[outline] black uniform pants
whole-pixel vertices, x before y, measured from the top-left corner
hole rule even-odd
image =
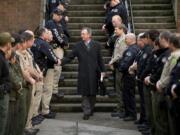
[[[96,100],[96,96],[82,96],[82,108],[84,115],[90,115],[94,110]]]
[[[144,95],[143,86],[143,82],[139,81],[137,81],[138,93],[139,91],[140,99],[140,120],[142,121],[146,121],[146,117],[145,108],[145,102]]]
[[[128,116],[136,117],[135,100],[135,77],[130,75],[127,72],[125,75],[124,73],[122,78],[123,82],[123,100],[125,109],[125,113],[127,117]]]

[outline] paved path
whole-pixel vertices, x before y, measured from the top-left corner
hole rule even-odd
[[[82,120],[82,114],[80,113],[62,113],[58,114],[55,120],[45,120],[40,126],[40,133],[39,131],[38,135],[141,135],[140,132],[138,132],[135,126],[132,122],[125,122],[121,120],[118,118],[111,118],[110,114],[108,113],[97,113],[87,121]]]

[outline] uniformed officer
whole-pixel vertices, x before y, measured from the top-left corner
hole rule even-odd
[[[146,33],[145,34],[144,43],[150,46],[152,46],[153,50],[149,50],[148,57],[147,55],[147,60],[145,62],[143,66],[145,65],[144,69],[140,72],[142,74],[139,74],[139,79],[143,81],[144,81],[144,78],[150,74],[154,64],[153,65],[154,60],[153,53],[156,53],[152,51],[158,49],[154,46],[156,38],[160,37],[159,36],[159,32],[156,30],[150,30]],[[144,101],[145,105],[145,109],[147,120],[148,121],[140,125],[138,125],[139,130],[142,131],[142,130],[149,133],[151,132],[151,126],[153,122],[152,107],[151,92],[149,87],[147,87],[144,83],[143,88],[144,97],[145,103]]]
[[[106,29],[110,37],[113,33],[114,31],[114,29],[112,23],[112,17],[115,15],[119,15],[122,19],[123,25],[124,23],[127,28],[128,26],[128,17],[126,8],[124,4],[121,0],[111,0],[111,6],[109,10],[106,15],[105,24],[103,26],[104,31]]]
[[[124,121],[131,121],[136,120],[136,115],[135,98],[135,77],[134,75],[130,75],[128,72],[129,67],[132,65],[136,57],[136,56],[140,50],[138,46],[136,44],[136,38],[135,34],[131,33],[128,33],[125,38],[126,43],[128,47],[127,50],[124,51],[122,59],[120,60],[119,67],[119,71],[123,73],[122,79],[123,85],[122,87],[123,91],[123,99],[125,110]]]
[[[52,95],[53,87],[54,68],[54,66],[56,63],[57,65],[60,60],[58,60],[58,59],[54,53],[51,46],[49,45],[47,41],[49,38],[49,32],[46,28],[42,27],[41,26],[37,32],[37,36],[39,37],[35,40],[34,46],[31,49],[34,55],[35,62],[37,63],[44,75],[44,89],[42,95],[42,112],[41,112],[44,117],[49,118],[54,118],[55,116],[51,111],[50,113],[49,107]],[[35,109],[36,114],[38,114],[39,105],[38,108]]]
[[[144,33],[143,33],[142,37],[141,37],[144,43],[144,47],[142,48],[141,53],[138,59],[137,60],[137,68],[136,77],[138,89],[140,96],[141,110],[140,117],[139,121],[136,122],[136,124],[141,124],[145,122],[146,122],[145,106],[144,99],[143,84],[143,80],[141,79],[141,75],[143,71],[145,68],[147,61],[147,60],[152,53],[153,46],[148,44],[143,40],[147,40],[145,39],[148,38],[148,32]]]
[[[42,80],[42,76],[40,72],[34,67],[38,66],[34,63],[33,58],[28,48],[32,47],[32,46],[34,42],[34,37],[33,32],[29,31],[27,31],[23,33],[22,36],[25,41],[25,42],[23,45],[22,49],[17,51],[18,57],[19,55],[20,64],[24,79],[30,84],[28,86],[29,88],[27,96],[27,119],[25,129],[25,134],[35,134],[40,130],[32,127],[32,120],[31,120],[34,114],[35,103],[34,103],[36,100],[35,95],[36,95],[35,93],[39,91],[42,91],[42,83],[41,85],[37,84]]]
[[[170,75],[172,70],[175,66],[176,65],[178,60],[180,57],[180,45],[178,37],[174,34],[172,35],[171,35],[169,39],[169,43],[171,51],[171,54],[166,63],[164,66],[163,71],[159,80],[156,84],[156,88],[159,95],[164,95],[165,93],[165,89],[166,89],[170,81]],[[168,109],[167,110],[167,105],[169,105],[170,101],[168,97],[165,98],[164,96],[163,97],[161,96],[160,98],[166,101],[164,104],[165,106],[166,104],[165,109],[163,109],[159,110],[158,115],[161,115],[161,119],[159,119],[156,121],[158,124],[159,129],[158,127],[159,134],[162,134],[162,132],[165,134],[175,134],[174,131],[174,129],[172,127],[172,119],[170,115],[170,112],[167,113]],[[166,129],[167,127],[168,126],[169,126],[169,133],[167,130],[163,131],[165,130],[162,131],[162,127],[163,125]],[[165,127],[163,123],[170,121],[170,125],[165,125],[167,126]],[[168,119],[167,117],[168,115]]]
[[[119,62],[122,58],[123,53],[127,48],[127,46],[125,42],[125,33],[126,29],[127,29],[125,25],[121,24],[119,26],[115,27],[115,32],[118,37],[115,43],[115,47],[111,60],[109,61],[109,65],[112,70],[116,70],[114,71],[115,73],[115,79],[116,77],[115,83],[115,87],[117,94],[117,99],[118,103],[117,108],[117,112],[118,114],[116,116],[118,116],[122,115],[124,111],[122,97],[122,86],[120,82],[120,81],[122,77],[122,72],[121,74],[118,70],[118,64]],[[112,116],[115,116],[115,114],[113,113],[112,112]]]
[[[12,83],[10,82],[10,78],[9,69],[6,57],[5,56],[9,53],[11,52],[11,43],[13,40],[10,34],[6,32],[2,32],[1,34],[0,32],[0,109],[1,107],[0,114],[0,135],[4,135],[5,134],[5,130],[8,116],[9,96],[9,92],[11,91],[12,87]]]
[[[161,33],[160,35],[161,41],[160,39],[159,49],[156,51],[153,66],[151,73],[151,75],[145,78],[145,82],[147,86],[148,85],[150,89],[149,90],[151,91],[152,109],[153,121],[155,134],[159,134],[162,133],[162,131],[161,132],[159,127],[160,127],[158,123],[159,120],[156,120],[167,116],[167,110],[163,112],[166,112],[164,113],[159,113],[160,111],[158,110],[163,110],[167,108],[163,108],[161,104],[162,100],[164,97],[163,95],[159,94],[156,90],[155,84],[159,79],[161,75],[164,65],[166,62],[170,54],[169,44],[167,39],[166,42],[161,43],[163,42],[161,40],[165,38],[169,39],[169,33],[163,32],[165,33]],[[168,121],[161,124],[162,128],[164,126],[165,129],[162,130],[164,130],[163,132],[169,132],[168,131],[168,125]],[[167,128],[165,128],[166,126]]]
[[[24,86],[26,85],[25,81],[24,81],[20,66],[18,57],[17,56],[15,52],[17,49],[21,48],[21,44],[23,41],[19,34],[15,33],[12,34],[12,35],[15,40],[16,41],[12,44],[13,48],[12,47],[13,53],[8,56],[9,57],[10,65],[10,76],[13,87],[12,91],[10,93],[9,112],[8,123],[6,127],[6,135],[22,135],[25,127],[26,117],[27,117],[26,112],[26,95],[27,91]]]
[[[62,18],[63,12],[61,10],[57,9],[53,11],[53,15],[52,20],[49,20],[46,25],[46,28],[50,30],[51,30],[51,31],[53,35],[53,39],[52,43],[54,50],[55,53],[58,58],[61,59],[63,58],[64,52],[63,48],[68,46],[68,40],[67,36],[63,33],[63,30],[61,25],[60,22]],[[53,94],[54,94],[58,97],[62,97],[63,95],[63,93],[59,91],[58,92],[58,87],[59,79],[61,74],[62,68],[61,66],[57,66],[57,64],[54,68],[54,81]]]
[[[180,90],[179,92],[180,88],[180,57],[179,60],[178,60],[176,65],[172,70],[171,74],[171,78],[170,83],[167,90],[167,96],[171,103],[171,106],[169,106],[169,112],[170,112],[169,114],[171,118],[171,122],[170,120],[169,123],[172,127],[173,131],[173,134],[171,135],[179,135],[180,133]]]

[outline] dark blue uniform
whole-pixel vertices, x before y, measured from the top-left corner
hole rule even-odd
[[[123,85],[123,100],[125,108],[125,114],[126,116],[130,116],[136,118],[135,100],[135,77],[129,74],[128,71],[129,68],[133,63],[135,59],[137,54],[139,53],[140,49],[136,44],[129,46],[127,50],[123,53],[123,56],[119,64],[119,71],[123,73],[122,79]]]
[[[54,68],[54,64],[57,64],[58,60],[52,49],[52,48],[47,42],[40,38],[37,38],[34,43],[34,44],[31,49],[31,50],[33,53],[35,62],[37,63],[41,70],[42,72],[43,70],[44,75],[45,75],[48,68]]]
[[[52,10],[55,10],[60,3],[60,0],[48,0],[48,8],[47,6],[49,15],[54,11]]]
[[[113,34],[114,30],[114,28],[112,24],[112,18],[114,15],[118,15],[122,18],[122,22],[124,23],[127,28],[128,26],[128,17],[126,8],[123,2],[120,2],[120,3],[113,7],[110,7],[110,8],[107,13],[105,21],[106,27],[107,30],[110,36]]]
[[[140,123],[144,123],[146,120],[145,105],[144,97],[143,86],[143,80],[140,79],[141,74],[145,68],[146,64],[147,64],[147,60],[150,56],[152,53],[152,46],[148,45],[145,45],[143,49],[142,49],[138,55],[137,59],[136,57],[137,65],[137,75],[136,73],[137,79],[137,85],[140,97],[140,102],[141,106],[140,117],[139,121]]]
[[[53,20],[49,20],[46,24],[46,28],[50,30],[51,30],[51,31],[53,35],[53,46],[54,44],[53,48],[55,48],[59,47],[63,48],[63,47],[68,45],[68,39],[66,35],[65,35],[61,24],[56,22]]]

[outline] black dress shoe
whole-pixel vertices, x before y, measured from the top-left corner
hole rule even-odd
[[[119,118],[121,119],[127,117],[127,115],[123,112],[119,114]]]
[[[112,112],[111,115],[111,117],[119,117],[119,112]]]
[[[54,119],[56,117],[56,113],[54,112],[49,112],[49,113],[42,116],[45,118],[50,119]]]
[[[141,132],[142,134],[143,135],[151,135],[151,129],[146,130]]]
[[[89,115],[84,115],[83,118],[83,120],[89,120],[90,115],[89,117]]]
[[[35,129],[31,128],[29,129],[25,129],[24,132],[25,135],[36,135],[39,131],[39,129]]]
[[[133,123],[136,125],[140,125],[144,123],[145,123],[145,121],[140,119],[138,120],[137,120]]]
[[[130,116],[126,117],[122,120],[127,121],[135,121],[136,119],[136,117]]]

